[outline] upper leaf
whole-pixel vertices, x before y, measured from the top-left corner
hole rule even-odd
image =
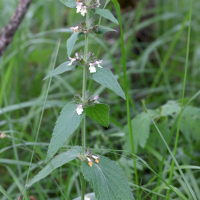
[[[97,8],[95,10],[95,14],[98,14],[103,17],[108,19],[113,22],[119,25],[118,21],[109,10],[105,9],[101,9]]]
[[[27,185],[28,187],[49,175],[52,171],[61,166],[75,159],[81,152],[82,148],[79,146],[74,146],[69,150],[58,155],[49,162],[34,178],[29,181]]]
[[[134,198],[129,185],[128,181],[121,168],[113,161],[103,156],[101,156],[97,165],[95,162],[91,168],[86,161],[83,162],[81,168],[82,174],[83,172],[84,177],[89,183],[93,189],[95,193],[96,198],[99,200],[134,200]]]
[[[68,61],[64,63],[59,66],[48,74],[43,80],[44,80],[51,77],[55,76],[59,74],[61,74],[67,71],[69,71],[75,68],[76,66],[76,64],[73,64],[70,66],[67,65],[71,62],[69,61]]]
[[[69,58],[71,54],[75,44],[79,36],[82,35],[82,32],[75,32],[77,33],[73,33],[69,39],[67,41],[67,50],[68,56]]]
[[[108,127],[109,123],[109,110],[110,110],[108,105],[104,104],[95,104],[95,105],[87,107],[85,110],[86,110],[86,115],[97,122],[106,127]]]
[[[117,80],[113,74],[109,69],[101,68],[97,67],[97,70],[95,74],[94,72],[91,76],[93,80],[110,89],[116,93],[118,95],[125,99],[126,99],[125,95],[119,84]]]
[[[117,31],[111,28],[99,25],[98,32],[98,34],[105,34],[105,33],[110,31],[117,32]]]
[[[78,115],[76,111],[77,107],[77,104],[74,102],[70,102],[63,108],[59,117],[56,123],[55,127],[53,131],[53,135],[51,140],[47,154],[46,161],[47,162],[53,157],[58,150],[58,149],[62,147],[62,146],[72,133],[77,129],[81,122],[84,115],[85,114]]]
[[[61,2],[68,7],[73,8],[77,7],[76,6],[76,0],[60,0],[60,2]]]

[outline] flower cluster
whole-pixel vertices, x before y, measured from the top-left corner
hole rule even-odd
[[[100,64],[104,61],[102,60],[97,61],[96,59],[97,58],[93,56],[95,55],[89,52],[87,56],[87,62],[86,64],[89,68],[90,73],[96,73],[96,64],[97,66],[97,67],[102,68],[103,68]],[[77,65],[84,65],[85,63],[84,59],[83,58],[83,54],[81,51],[80,53],[76,53],[74,58],[69,57],[70,61],[71,61],[68,65],[68,66],[72,66],[72,65],[75,61]]]
[[[87,12],[87,7],[85,1],[81,2],[80,1],[75,3],[78,5],[76,6],[77,10],[77,13],[81,13],[82,17],[83,15],[84,17]]]
[[[80,13],[81,13],[82,17],[83,15],[84,17],[87,12],[88,7],[89,8],[94,9],[100,6],[101,4],[100,5],[100,0],[89,0],[89,5],[86,4],[86,0],[77,0],[76,5],[77,5],[76,7],[77,11],[75,12]]]
[[[86,159],[87,161],[89,166],[92,167],[93,163],[93,158],[98,165],[99,161],[100,156],[97,156],[93,155],[92,151],[88,148],[86,154]]]
[[[91,106],[95,104],[97,104],[100,102],[98,101],[97,101],[99,97],[97,94],[95,97],[91,97],[90,99],[90,97],[86,99],[85,104],[83,101],[82,103],[82,98],[81,96],[77,94],[75,97],[75,101],[78,103],[76,111],[78,115],[81,115],[84,111],[83,107],[84,108],[86,106]]]
[[[99,29],[99,25],[94,25],[94,22],[90,20],[90,22],[89,31],[88,29],[85,22],[83,22],[79,23],[76,27],[71,27],[70,29],[74,31],[74,33],[79,32],[83,32],[81,33],[87,34],[88,32],[91,33],[97,34]]]

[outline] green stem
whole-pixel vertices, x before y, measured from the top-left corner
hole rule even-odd
[[[86,144],[86,116],[84,116],[82,122],[82,155],[85,156]],[[86,64],[83,68],[83,80],[82,95],[82,99],[84,103],[86,100],[86,94],[87,76],[87,69]],[[83,174],[81,174],[81,200],[84,200],[85,196],[86,182],[84,178]],[[87,62],[88,46],[88,34],[85,34],[85,43],[84,58],[85,62]],[[87,30],[89,30],[89,10],[88,13],[86,15],[86,22]],[[89,4],[89,0],[87,0],[87,4]]]
[[[182,96],[181,111],[179,117],[177,132],[176,137],[174,151],[174,156],[175,158],[176,154],[178,143],[180,127],[182,112],[183,112],[183,108],[185,92],[186,83],[187,75],[188,63],[189,57],[190,41],[191,25],[192,9],[192,0],[191,0],[190,9],[189,25],[188,34],[187,50],[186,57],[186,61],[184,77],[183,91]],[[169,185],[171,185],[172,179],[174,168],[174,160],[172,160],[172,165],[171,165],[169,181]],[[166,199],[169,199],[170,195],[170,190],[168,190],[166,195]]]

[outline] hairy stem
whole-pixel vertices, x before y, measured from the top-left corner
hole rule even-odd
[[[86,116],[84,116],[82,122],[82,155],[85,156],[86,144]],[[83,102],[87,101],[86,100],[86,93],[87,75],[87,68],[85,65],[83,68],[83,79],[82,96]],[[83,175],[81,175],[81,200],[84,200],[85,195],[86,183],[86,182]],[[85,62],[87,62],[88,46],[88,34],[85,34],[85,43],[84,58]],[[86,22],[87,30],[89,30],[89,10],[86,16]],[[89,4],[89,0],[87,0],[87,4]]]

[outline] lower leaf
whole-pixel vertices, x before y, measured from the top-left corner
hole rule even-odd
[[[103,156],[101,156],[98,164],[94,162],[91,168],[86,161],[83,162],[81,168],[82,174],[83,172],[84,177],[89,183],[93,189],[95,193],[97,200],[134,200],[134,198],[127,179],[122,170],[115,162]]]

